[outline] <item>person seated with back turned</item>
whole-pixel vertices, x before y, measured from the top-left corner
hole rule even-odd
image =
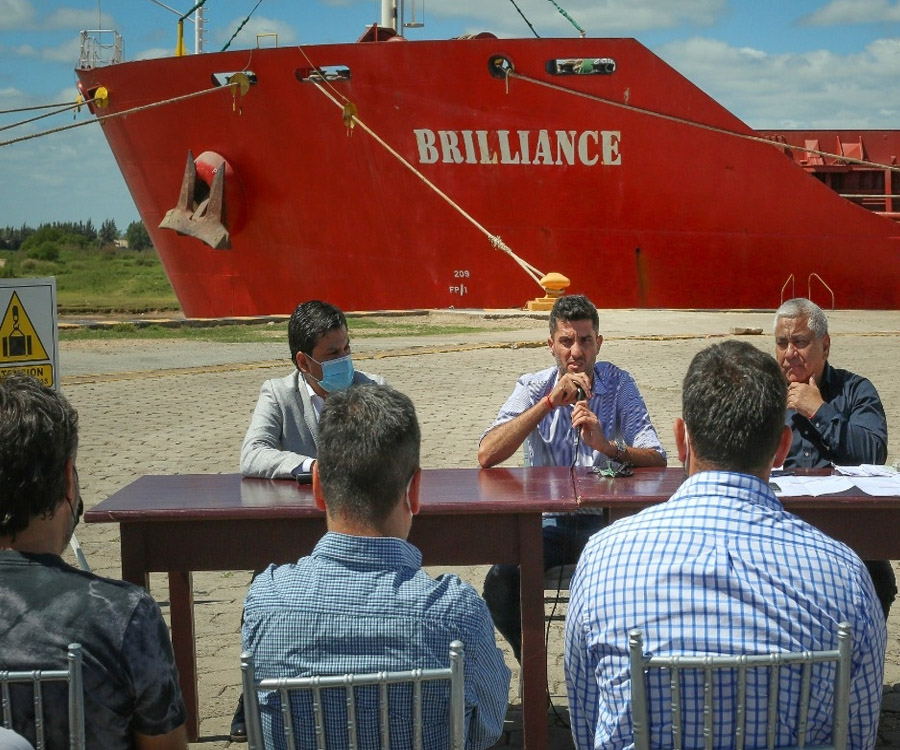
[[[596,307],[582,294],[558,298],[550,314],[548,347],[557,365],[537,373],[523,375],[479,445],[478,460],[485,469],[506,460],[524,443],[525,466],[572,466],[605,467],[612,461],[638,466],[666,466],[666,456],[633,377],[609,362],[596,362],[603,337],[599,335],[599,317]],[[588,537],[604,525],[602,508],[575,514],[546,514],[543,520],[544,569],[575,563]],[[517,660],[521,662],[521,616],[519,567],[514,565],[494,565],[484,581],[484,595],[498,631],[509,641]]]
[[[319,300],[311,300],[299,304],[291,316],[288,326],[288,342],[295,371],[284,377],[264,381],[242,446],[239,469],[243,476],[274,479],[295,477],[302,481],[309,481],[317,453],[319,415],[326,400],[331,393],[348,388],[352,384],[385,383],[383,378],[354,370],[346,319],[342,311],[333,305]],[[247,738],[242,696],[238,702],[231,724],[230,739],[236,742],[245,742]]]
[[[783,303],[776,312],[774,324],[776,357],[788,382],[787,411],[786,423],[792,430],[791,447],[784,461],[784,468],[827,468],[835,465],[883,464],[887,457],[887,420],[879,395],[870,381],[849,371],[835,368],[828,362],[830,343],[827,318],[819,306],[804,298],[795,298]],[[886,619],[897,592],[895,575],[889,560],[866,560],[865,564],[871,575]]]
[[[83,511],[76,465],[78,442],[78,415],[63,396],[30,377],[14,376],[0,382],[0,644],[0,670],[67,669],[67,644],[76,642],[82,645],[86,743],[88,748],[178,750],[186,749],[186,716],[167,628],[156,603],[143,588],[125,582],[106,579],[67,565],[61,558]],[[48,748],[68,747],[68,689],[61,683],[43,686],[45,733]],[[12,685],[13,728],[32,743],[36,742],[31,687]]]
[[[447,667],[450,642],[459,639],[465,647],[466,748],[489,748],[502,733],[510,678],[485,604],[472,587],[451,573],[432,579],[421,569],[421,552],[406,541],[414,516],[420,509],[420,430],[411,399],[385,385],[357,386],[329,396],[319,422],[318,459],[313,467],[313,490],[317,506],[326,512],[327,532],[310,555],[293,564],[269,567],[255,578],[246,597],[242,631],[244,649],[254,654],[257,677],[266,678],[437,668]],[[448,747],[447,692],[438,701],[426,700],[423,709],[426,748]],[[411,715],[392,703],[391,746],[399,749],[411,746]],[[281,720],[275,693],[262,702],[264,735],[281,738]],[[378,716],[368,713],[358,726],[360,747],[378,747]],[[315,746],[310,714],[295,719],[299,747]],[[347,726],[343,695],[329,719]],[[311,704],[298,710],[312,712]]]
[[[768,484],[771,466],[780,464],[790,448],[791,432],[785,424],[787,384],[775,359],[746,342],[729,341],[704,349],[693,358],[683,383],[682,416],[675,422],[675,441],[688,478],[668,501],[621,520],[597,533],[587,544],[571,581],[564,663],[573,737],[578,750],[618,750],[632,746],[628,634],[633,627],[643,630],[645,652],[660,656],[710,654],[730,655],[837,648],[838,624],[847,621],[852,629],[849,748],[871,750],[875,744],[881,700],[887,628],[871,581],[861,560],[852,550],[785,510]],[[806,745],[822,745],[830,738],[834,680],[813,678]],[[704,746],[702,675],[681,691],[685,714],[682,736],[684,747]],[[766,678],[755,688],[750,677],[746,705],[746,748],[766,747]],[[790,744],[797,719],[795,708],[800,684],[799,670],[780,686],[776,748]],[[726,750],[735,746],[733,701],[726,695],[716,700],[714,748]],[[650,685],[651,717],[668,708],[664,685]],[[669,743],[668,731],[651,725],[651,747]]]
[[[312,300],[299,304],[289,320],[288,338],[292,361],[297,369],[289,375],[265,381],[261,387],[258,401],[243,443],[240,460],[240,473],[247,477],[282,478],[309,474],[317,453],[318,417],[328,396],[353,384],[384,383],[383,378],[354,370],[346,319],[342,311],[327,302]]]

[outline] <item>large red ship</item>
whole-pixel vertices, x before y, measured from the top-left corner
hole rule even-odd
[[[561,289],[588,294],[599,307],[672,308],[774,308],[786,296],[809,295],[825,307],[900,309],[900,177],[897,173],[898,131],[754,131],[634,39],[498,39],[491,35],[438,41],[406,41],[392,29],[375,25],[356,43],[231,51],[102,65],[86,53],[76,71],[81,89],[102,127],[186,315],[198,317],[287,313],[303,298],[322,297],[348,310],[517,307]]]

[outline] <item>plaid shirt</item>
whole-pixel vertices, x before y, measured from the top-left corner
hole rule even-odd
[[[596,362],[594,369],[594,380],[589,408],[598,417],[608,441],[621,436],[630,447],[655,449],[665,458],[665,452],[653,427],[645,404],[631,375],[608,362]],[[573,428],[571,420],[572,407],[559,407],[550,412],[524,442],[525,466],[572,466],[574,457],[576,432]],[[484,434],[498,426],[514,419],[532,407],[551,392],[558,379],[558,368],[554,366],[537,373],[521,375],[513,392],[500,410],[496,419]],[[607,457],[579,441],[578,466],[606,465]]]
[[[863,563],[850,549],[784,510],[767,485],[751,475],[709,471],[690,477],[669,501],[619,521],[590,538],[571,583],[571,597],[566,624],[565,667],[573,735],[578,749],[618,750],[633,747],[628,672],[628,629],[643,629],[645,652],[660,655],[710,653],[722,655],[836,648],[837,623],[848,620],[853,630],[849,748],[867,750],[874,748],[881,701],[886,632],[882,611]],[[814,681],[807,739],[809,746],[822,743],[830,736],[831,680]],[[765,747],[764,684],[748,689],[747,747]],[[799,689],[799,677],[795,674],[782,680],[780,702],[783,712],[775,747],[786,745],[794,718],[787,708]],[[702,746],[702,703],[688,692],[685,746]],[[725,750],[734,746],[734,737],[726,704],[718,700],[715,747]],[[651,704],[651,728],[660,724],[665,703],[660,699]],[[650,746],[660,747],[669,739],[653,732]],[[660,695],[659,686],[650,684],[650,696]]]
[[[502,732],[511,674],[496,643],[488,608],[472,587],[451,573],[432,579],[421,568],[421,553],[406,541],[390,537],[359,537],[327,532],[310,555],[291,565],[271,566],[254,580],[246,598],[242,631],[244,648],[254,654],[257,677],[262,678],[405,670],[416,668],[445,668],[449,662],[449,643],[458,638],[465,646],[465,695],[467,719],[467,749],[489,748]],[[448,683],[426,683],[423,689],[424,748],[447,747]],[[407,707],[392,703],[391,747],[409,747],[412,722]],[[275,694],[270,694],[262,705],[264,732],[276,748],[284,746]],[[302,706],[298,700],[293,712],[310,718],[295,720],[301,747],[314,747],[310,705]],[[377,714],[362,716],[359,734],[361,747],[378,746]],[[325,712],[337,724],[346,724],[342,694]],[[365,712],[372,701],[363,694],[357,705]],[[339,745],[329,740],[329,749]]]

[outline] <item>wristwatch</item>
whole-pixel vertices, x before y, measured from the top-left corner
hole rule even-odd
[[[623,438],[620,436],[613,441],[616,448],[616,455],[614,456],[614,460],[621,463],[626,453],[628,447]]]

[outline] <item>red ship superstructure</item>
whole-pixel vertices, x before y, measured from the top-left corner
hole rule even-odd
[[[884,164],[879,168],[809,154],[860,141],[850,131],[795,134],[780,130],[758,134],[634,39],[498,39],[490,35],[442,41],[407,41],[375,26],[357,43],[232,51],[97,66],[85,61],[77,71],[80,87],[92,105],[186,315],[198,318],[290,312],[300,300],[318,296],[349,310],[519,307],[544,293],[535,280],[552,271],[569,279],[568,291],[588,294],[599,307],[708,308],[773,308],[786,296],[809,294],[826,307],[900,309],[900,224],[892,220],[900,205],[900,175],[895,171],[900,139],[896,132],[866,132],[853,155]]]

